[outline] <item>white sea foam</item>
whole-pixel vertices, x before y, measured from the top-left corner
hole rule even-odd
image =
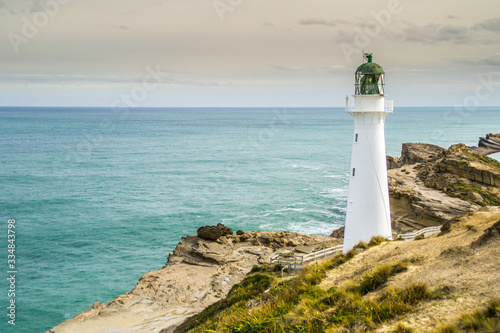
[[[300,168],[309,170],[318,171],[316,170],[320,170],[324,167],[320,166],[304,165],[292,164],[292,167],[295,168]]]
[[[325,222],[314,220],[309,220],[302,223],[298,223],[290,224],[288,228],[291,231],[301,233],[309,234],[313,234],[330,235],[332,231],[336,229],[342,225],[329,222]]]
[[[326,178],[341,179],[347,179],[348,177],[348,175],[346,174],[342,174],[340,175],[326,175],[322,177]]]
[[[320,192],[320,196],[327,198],[333,198],[341,200],[347,200],[348,193],[348,189],[346,188],[332,188],[325,191]]]
[[[277,210],[277,212],[285,212],[289,211],[300,212],[304,212],[305,210],[305,208],[296,208],[287,207]]]

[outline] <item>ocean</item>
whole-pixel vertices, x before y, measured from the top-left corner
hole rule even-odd
[[[173,109],[41,108],[17,108],[1,107],[0,112],[0,165],[1,249],[0,272],[1,332],[43,332],[87,309],[96,301],[105,303],[132,289],[145,272],[161,268],[182,236],[194,234],[201,225],[223,223],[235,230],[283,230],[327,235],[344,223],[353,128],[352,118],[341,108],[201,108]],[[388,155],[399,156],[403,142],[426,142],[446,147],[459,142],[476,146],[479,137],[491,132],[500,132],[500,108],[480,108],[474,111],[449,108],[396,108],[386,121],[386,142]],[[9,302],[15,299],[15,326],[9,324]],[[11,286],[10,275],[14,275],[15,296],[9,296]],[[8,225],[16,238],[8,238]]]

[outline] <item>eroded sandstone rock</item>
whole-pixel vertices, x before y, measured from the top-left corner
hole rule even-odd
[[[197,231],[197,235],[201,238],[207,240],[211,240],[215,241],[219,239],[220,237],[228,235],[233,235],[233,230],[227,227],[223,224],[218,222],[217,226],[211,226],[209,225],[200,227]]]
[[[500,152],[500,133],[492,134],[494,133],[489,133],[484,137],[480,137],[478,144],[478,147],[470,147],[471,151],[477,153],[485,155],[488,155],[493,153]]]
[[[500,204],[500,165],[497,161],[482,155],[471,152],[469,148],[462,144],[453,145],[448,150],[433,145],[421,144],[411,144],[405,143],[403,147],[399,168],[395,168],[388,171],[392,221],[393,229],[396,233],[407,232],[433,225],[442,225],[459,217],[476,210],[481,206]]]
[[[339,239],[343,239],[344,237],[345,227],[343,226],[333,231],[330,235],[330,237],[336,238]]]

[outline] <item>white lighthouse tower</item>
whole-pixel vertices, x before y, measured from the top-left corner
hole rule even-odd
[[[349,107],[348,97],[346,97],[346,112],[352,115],[354,122],[354,131],[347,210],[344,239],[344,253],[350,250],[361,241],[367,242],[374,236],[382,236],[391,240],[392,236],[386,158],[384,127],[386,116],[393,111],[393,101],[386,101],[384,92],[385,74],[382,67],[372,61],[372,54],[364,53],[366,62],[359,66],[355,74],[355,86],[354,107]]]

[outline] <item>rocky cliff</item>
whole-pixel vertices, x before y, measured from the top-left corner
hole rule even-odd
[[[173,252],[169,255],[167,264],[161,269],[149,272],[143,275],[133,290],[116,298],[107,305],[96,302],[92,308],[53,328],[48,332],[55,333],[71,333],[132,332],[136,333],[145,332],[168,332],[182,322],[187,317],[198,312],[224,297],[235,283],[240,282],[254,265],[269,263],[270,257],[279,252],[310,252],[332,243],[332,239],[326,236],[306,235],[289,232],[256,232],[233,234],[226,229],[218,226],[199,230],[201,237],[209,238],[220,230],[224,230],[225,236],[219,235],[213,240],[200,238],[196,235],[184,237]]]
[[[467,147],[461,143],[446,149],[433,145],[418,143],[404,143],[402,149],[401,158],[389,157],[387,158],[392,220],[394,234],[406,232],[432,225],[441,225],[474,211],[483,206],[500,205],[500,163],[482,154],[475,153],[476,149]]]
[[[475,153],[483,154],[484,155],[488,155],[493,153],[500,152],[500,133],[496,133],[496,134],[491,133],[486,135],[486,137],[482,137],[479,139],[478,146],[476,147],[470,147],[471,151]]]

